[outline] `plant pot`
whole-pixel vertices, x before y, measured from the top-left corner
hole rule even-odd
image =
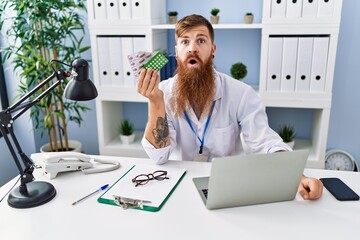
[[[211,15],[211,19],[210,19],[212,24],[218,24],[219,22],[219,20],[220,16],[215,16]]]
[[[78,152],[82,152],[82,146],[81,142],[74,140],[70,140],[68,141],[69,145],[69,151]],[[40,152],[50,152],[50,145],[51,144],[47,143],[40,148]],[[60,141],[57,141],[59,148],[60,146]],[[65,149],[61,149],[61,151],[66,151]],[[65,142],[63,142],[63,146],[65,146]],[[54,148],[54,143],[53,146]]]
[[[293,149],[295,144],[295,141],[294,140],[290,142],[285,142],[289,147]]]
[[[131,134],[133,135],[120,135],[120,139],[123,144],[130,144],[134,142],[135,138],[135,133]]]
[[[244,18],[244,22],[247,24],[252,24],[253,22],[254,16],[252,15],[245,15]]]
[[[177,22],[177,16],[169,16],[169,23],[172,24],[176,24]]]

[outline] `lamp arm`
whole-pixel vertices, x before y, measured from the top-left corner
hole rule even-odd
[[[15,162],[21,176],[21,180],[20,191],[26,193],[26,183],[33,181],[34,178],[32,174],[34,169],[34,164],[30,158],[23,152],[21,147],[16,137],[12,126],[15,119],[16,119],[33,106],[37,103],[50,92],[60,84],[61,84],[66,77],[70,76],[70,73],[59,70],[60,71],[54,71],[51,76],[47,78],[38,85],[28,92],[15,103],[7,108],[7,109],[0,112],[0,130],[4,138],[10,152]],[[37,97],[31,101],[21,104],[39,90],[52,79],[56,76],[58,80],[54,83]],[[24,169],[22,166],[17,155],[18,153],[24,165]],[[11,135],[12,144],[7,134],[7,131]],[[10,113],[18,111],[13,117]],[[17,149],[17,154],[16,154],[15,147]],[[14,149],[13,143],[15,145]]]
[[[6,111],[13,112],[20,111],[11,118],[14,120],[18,118],[20,116],[30,108],[40,101],[41,99],[47,95],[55,88],[60,84],[61,84],[66,77],[70,76],[70,72],[66,72],[59,70],[58,71],[54,71],[51,76],[50,76],[43,81],[37,86],[35,87],[27,93],[20,99],[6,110]],[[39,90],[52,79],[56,76],[57,77],[57,81],[38,96],[30,102],[26,102],[25,104],[21,105],[20,104],[26,100]]]

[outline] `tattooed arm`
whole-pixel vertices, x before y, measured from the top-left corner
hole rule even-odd
[[[137,89],[138,92],[149,99],[149,113],[148,122],[145,131],[145,138],[156,148],[162,148],[168,146],[170,143],[169,133],[169,129],[166,117],[165,108],[165,103],[163,97],[163,93],[158,87],[160,80],[157,71],[153,71],[150,69],[147,70],[143,69],[140,74]]]

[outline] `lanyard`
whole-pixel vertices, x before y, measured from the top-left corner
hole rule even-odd
[[[184,112],[185,118],[188,124],[195,135],[200,142],[201,143],[200,147],[199,154],[202,154],[203,151],[204,141],[205,134],[206,132],[211,118],[215,103],[215,101],[214,101],[211,108],[209,115],[206,122],[205,127],[202,138],[201,140],[200,138],[197,134],[193,127],[187,114],[185,110]]]

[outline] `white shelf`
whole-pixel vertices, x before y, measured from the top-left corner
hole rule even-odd
[[[141,95],[136,91],[135,87],[128,87],[130,88],[115,86],[101,86],[103,87],[98,87],[97,86],[99,95],[98,98],[99,100],[108,101],[130,102],[141,102],[146,103],[148,102],[147,98],[146,98]]]
[[[144,133],[145,132],[137,131],[135,133],[135,140],[133,143],[129,144],[123,144],[120,139],[119,136],[114,138],[99,150],[101,155],[120,156],[129,157],[144,158],[148,158],[148,157],[141,144],[141,140]]]

